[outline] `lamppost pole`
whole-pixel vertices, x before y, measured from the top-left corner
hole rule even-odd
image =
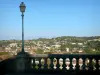
[[[24,14],[23,11],[21,17],[22,15],[22,52],[24,52]]]
[[[26,6],[25,6],[24,2],[21,2],[20,7],[19,5],[20,9],[21,13],[22,11],[22,16],[21,14],[22,18],[22,53],[24,53],[24,14]]]

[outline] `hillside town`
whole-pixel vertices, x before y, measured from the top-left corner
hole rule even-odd
[[[25,48],[24,46],[25,52],[29,52],[28,53],[33,55],[34,54],[99,54],[100,52],[100,38],[99,36],[89,37],[83,37],[67,36],[61,36],[63,37],[49,38],[41,38],[29,40],[25,40]],[[21,43],[22,44],[21,40],[16,40],[12,39],[14,40],[1,40],[0,43],[0,56],[3,56],[4,58],[8,57],[7,55],[11,56],[9,57],[16,55],[17,55],[17,53],[21,51],[21,45],[22,47]]]

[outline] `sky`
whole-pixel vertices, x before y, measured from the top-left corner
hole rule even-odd
[[[0,0],[0,40],[18,39],[21,39],[22,33],[22,24],[21,13],[19,7],[19,6],[22,1],[25,3],[26,7],[26,9],[24,15],[24,31],[25,39],[30,39],[44,37],[48,38],[52,37],[63,36],[100,36],[100,0]]]

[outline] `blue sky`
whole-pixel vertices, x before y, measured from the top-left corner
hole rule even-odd
[[[48,37],[65,36],[100,36],[100,0],[5,0],[0,0],[0,39],[21,39],[21,29],[22,25],[21,20],[21,13],[19,7],[20,3],[23,1],[24,1],[25,5],[26,5],[26,9],[24,21],[25,35],[25,39],[37,38],[42,37]]]

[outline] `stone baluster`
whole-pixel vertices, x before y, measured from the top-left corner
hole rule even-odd
[[[39,69],[39,59],[35,59],[35,69]]]
[[[100,60],[98,60],[98,65],[99,65],[98,69],[100,70]]]
[[[65,61],[66,67],[66,69],[69,70],[70,68],[70,59],[68,58],[67,57]]]
[[[49,58],[47,58],[47,68],[50,69],[51,68],[50,64],[51,66],[51,59]]]
[[[55,57],[53,60],[53,66],[54,64],[53,68],[56,69],[57,69],[57,65],[56,67],[57,63],[57,59]]]
[[[44,68],[45,61],[43,57],[41,60],[41,69],[45,69]]]
[[[90,60],[87,58],[86,57],[85,64],[85,69],[88,70],[89,70],[89,68]]]
[[[92,66],[93,70],[96,70],[96,60],[94,59],[92,59]]]
[[[73,57],[72,62],[73,67],[72,67],[74,71],[76,68],[76,59],[74,58]]]
[[[63,67],[63,59],[61,57],[59,60],[59,65],[60,65],[59,67],[62,71]]]
[[[81,58],[79,58],[79,69],[82,70],[83,69],[82,65],[83,67],[83,59]]]

